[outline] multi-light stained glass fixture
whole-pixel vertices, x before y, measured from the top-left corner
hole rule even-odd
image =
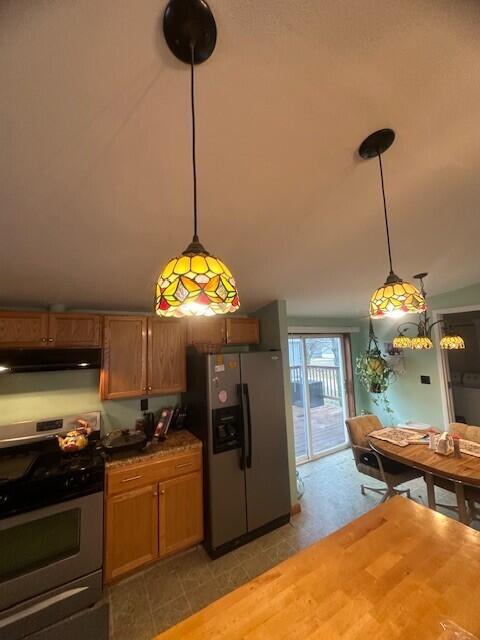
[[[177,58],[190,65],[191,75],[192,158],[193,174],[193,213],[194,231],[192,241],[180,256],[172,258],[164,268],[158,279],[155,295],[155,310],[158,315],[179,317],[192,316],[210,316],[235,312],[240,306],[239,298],[234,277],[228,267],[218,258],[211,255],[199,241],[197,217],[196,143],[195,126],[195,65],[203,62],[209,58],[215,48],[216,40],[216,23],[210,8],[204,0],[170,0],[164,13],[164,34],[169,47]]]
[[[359,155],[366,160],[377,156],[379,162],[379,166],[386,232],[387,244],[390,272],[384,284],[375,290],[370,299],[370,318],[399,317],[407,313],[423,313],[426,309],[426,302],[417,287],[410,283],[401,279],[393,270],[390,236],[381,156],[392,144],[396,136],[392,129],[382,129],[371,134],[360,144]]]
[[[445,334],[441,339],[439,345],[442,350],[457,349],[465,349],[465,342],[461,336],[452,332],[443,319],[437,321],[432,323],[430,318],[425,310],[418,323],[412,322],[402,323],[398,328],[398,335],[394,338],[392,343],[394,348],[399,349],[428,350],[433,349],[432,331],[434,326],[438,324],[444,325]],[[429,274],[425,273],[420,273],[413,277],[420,280],[420,290],[424,299],[426,299],[426,293],[423,280]],[[406,334],[410,327],[415,327],[416,331],[416,335],[411,337]]]

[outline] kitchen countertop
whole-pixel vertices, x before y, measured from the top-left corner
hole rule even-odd
[[[201,441],[195,436],[187,430],[173,431],[168,433],[166,440],[157,444],[151,444],[141,451],[133,451],[117,454],[109,460],[106,461],[106,468],[111,469],[130,464],[144,462],[148,460],[168,455],[201,449],[202,445]]]
[[[454,637],[442,633],[442,624],[450,621],[470,632],[476,637],[480,634],[480,617],[478,613],[480,594],[480,533],[452,519],[398,495],[336,532],[295,555],[158,636],[156,640],[198,640],[206,638],[225,640],[280,638],[327,640],[397,639],[434,640]]]

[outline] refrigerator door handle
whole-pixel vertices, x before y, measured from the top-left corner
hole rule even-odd
[[[243,384],[237,384],[237,391],[240,402],[240,417],[240,429],[241,443],[240,462],[240,466],[241,470],[245,470],[246,466],[246,452],[245,429],[244,402],[243,401]]]
[[[246,459],[246,464],[247,468],[251,468],[252,464],[253,448],[252,438],[251,419],[250,403],[249,392],[248,384],[244,383],[243,388],[246,401],[246,416],[247,420],[248,442],[248,453]]]

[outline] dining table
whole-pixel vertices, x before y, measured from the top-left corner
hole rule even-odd
[[[480,616],[478,612],[480,597],[480,532],[404,497],[395,496],[332,534],[322,539],[159,635],[156,640],[371,640],[403,639],[430,640],[465,638],[476,640],[480,639]],[[453,635],[460,630],[473,635]]]
[[[435,497],[436,478],[440,481],[440,486],[450,484],[456,495],[458,514],[461,522],[468,523],[470,519],[466,503],[466,490],[470,495],[478,489],[480,499],[480,457],[473,456],[462,452],[458,454],[443,455],[431,450],[427,444],[411,443],[406,446],[401,446],[369,435],[368,441],[372,449],[382,456],[419,470],[423,473],[427,488],[428,507],[435,510],[437,505]]]

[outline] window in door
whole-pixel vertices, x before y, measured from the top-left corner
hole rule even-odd
[[[348,441],[345,426],[345,420],[349,415],[353,400],[349,393],[352,388],[351,371],[348,361],[350,353],[347,335],[299,336],[291,335],[289,339],[289,358],[296,459],[298,463],[305,462],[347,446]]]

